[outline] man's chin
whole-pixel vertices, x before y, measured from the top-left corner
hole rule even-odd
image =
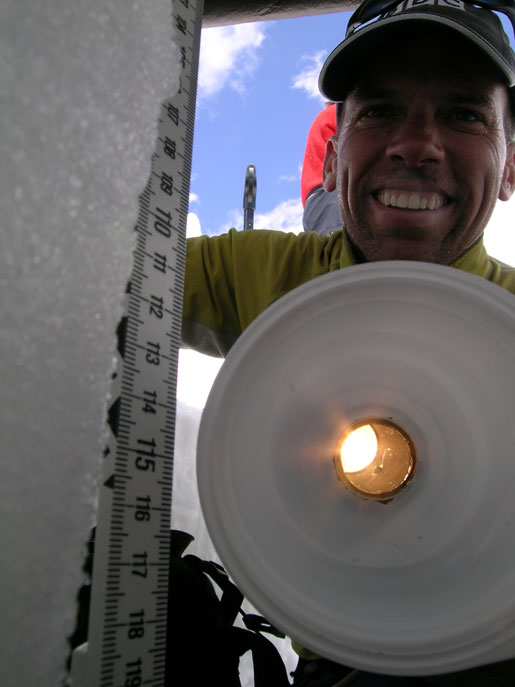
[[[422,250],[418,247],[403,247],[405,246],[391,250],[383,250],[378,253],[379,257],[376,260],[398,260],[423,262],[438,263],[442,262],[442,259],[432,251]]]
[[[449,255],[441,243],[435,244],[434,240],[430,240],[426,237],[420,236],[416,238],[411,234],[408,238],[396,236],[392,237],[382,237],[375,241],[371,241],[366,245],[358,246],[350,239],[359,261],[368,262],[398,260],[450,264]]]

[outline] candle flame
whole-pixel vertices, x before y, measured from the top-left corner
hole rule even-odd
[[[373,461],[376,456],[378,445],[377,435],[371,425],[367,424],[359,427],[348,435],[341,447],[341,463],[344,472],[349,473],[357,472],[364,469]]]

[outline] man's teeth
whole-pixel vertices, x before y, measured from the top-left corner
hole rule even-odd
[[[391,191],[384,191],[379,194],[378,199],[380,203],[386,206],[404,209],[419,210],[438,210],[444,203],[443,199],[438,194]]]

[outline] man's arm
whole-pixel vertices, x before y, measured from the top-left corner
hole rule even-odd
[[[225,356],[236,339],[249,324],[272,303],[290,290],[311,279],[341,266],[342,239],[340,231],[336,235],[320,237],[315,234],[292,234],[263,230],[254,230],[250,232],[239,232],[232,230],[227,234],[211,237],[204,236],[188,239],[185,287],[184,293],[182,341],[184,346],[193,348],[209,355]]]

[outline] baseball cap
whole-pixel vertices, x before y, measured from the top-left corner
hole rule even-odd
[[[356,12],[350,19],[346,38],[329,55],[321,70],[319,78],[319,88],[323,96],[337,103],[346,97],[352,75],[365,55],[370,54],[379,43],[394,37],[398,33],[405,35],[431,24],[453,30],[470,41],[492,60],[504,76],[508,87],[515,87],[515,56],[501,22],[496,14],[490,10],[476,7],[461,0],[405,0],[367,23],[353,27],[352,22]]]

